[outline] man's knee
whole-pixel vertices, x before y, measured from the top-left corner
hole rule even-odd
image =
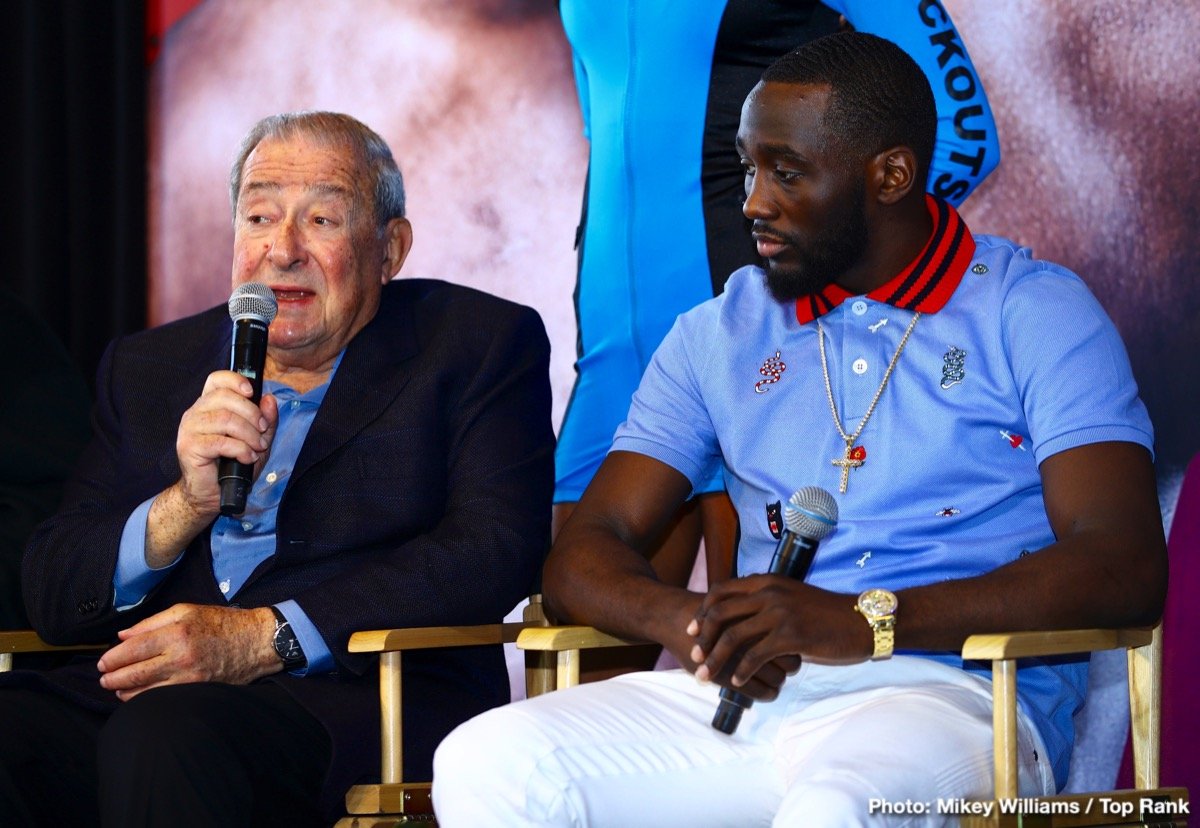
[[[520,714],[512,705],[491,710],[461,725],[442,741],[434,756],[433,800],[439,823],[448,826],[469,826],[491,821],[495,824],[516,824],[533,821],[532,813],[542,813],[548,806],[536,792],[543,788],[536,778],[546,770],[539,758],[554,751],[540,736],[535,722]],[[558,793],[561,785],[549,785]]]
[[[26,688],[6,688],[0,692],[0,778],[0,814],[5,825],[93,824],[97,823],[95,739],[104,715],[86,710],[52,694]]]
[[[154,688],[121,705],[105,725],[99,740],[101,805],[113,824],[125,824],[127,814],[157,813],[172,824],[181,824],[179,814],[184,811],[194,825],[259,824],[262,811],[287,824],[309,824],[314,821],[321,779],[329,763],[330,745],[322,727],[280,688],[271,684],[240,686],[202,683]]]
[[[816,828],[852,828],[856,826],[884,826],[893,824],[874,811],[872,803],[880,798],[868,781],[853,774],[840,774],[832,773],[809,779],[792,787],[785,795],[776,814],[773,824],[777,826],[806,825]]]
[[[175,820],[181,825],[204,825],[247,824],[255,801],[251,769],[241,759],[235,746],[240,728],[224,719],[214,705],[220,694],[207,692],[205,685],[180,685],[149,689],[118,707],[101,730],[98,744],[100,808],[108,822],[118,824],[148,820]]]
[[[100,733],[98,749],[102,766],[128,759],[131,754],[147,751],[168,751],[185,750],[198,742],[209,745],[216,734],[204,711],[194,707],[181,687],[163,687],[146,691],[119,706],[109,718]]]
[[[513,736],[505,707],[470,719],[452,731],[437,748],[433,760],[435,797],[443,794],[456,798],[462,795],[470,795],[482,787],[503,784],[499,778],[512,764]]]

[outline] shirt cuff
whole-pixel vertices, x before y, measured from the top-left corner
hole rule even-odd
[[[290,671],[292,675],[302,676],[312,674],[329,673],[335,668],[334,660],[322,637],[306,614],[294,600],[287,600],[274,605],[290,624],[299,641],[307,662],[306,667],[299,670]]]
[[[119,612],[129,610],[140,604],[152,590],[181,559],[182,555],[170,564],[159,569],[154,569],[148,566],[145,559],[145,541],[149,511],[156,498],[152,497],[138,506],[126,521],[119,544],[117,565],[113,575],[114,607]]]

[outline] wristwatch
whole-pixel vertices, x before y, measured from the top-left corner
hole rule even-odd
[[[273,605],[271,609],[275,617],[276,626],[273,639],[273,646],[276,653],[282,662],[285,670],[292,671],[304,668],[307,664],[307,660],[300,643],[290,624],[280,610]]]
[[[875,588],[861,592],[854,608],[865,617],[873,632],[874,640],[874,651],[871,657],[872,661],[891,657],[894,647],[895,614],[898,607],[898,599],[893,593],[885,589]]]

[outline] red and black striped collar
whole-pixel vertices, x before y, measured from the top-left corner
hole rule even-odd
[[[926,201],[933,223],[933,232],[925,247],[915,259],[895,277],[868,294],[868,298],[908,310],[934,314],[944,306],[960,282],[975,252],[975,241],[966,224],[954,208],[945,201],[926,194]],[[836,284],[830,284],[818,293],[802,297],[796,303],[796,315],[799,322],[805,324],[834,309],[852,294]]]

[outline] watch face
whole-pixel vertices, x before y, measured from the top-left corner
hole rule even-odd
[[[894,613],[898,606],[898,601],[895,595],[890,591],[876,588],[868,590],[860,595],[858,601],[858,607],[861,612],[870,617],[886,616]]]
[[[287,667],[303,665],[305,658],[300,644],[289,623],[282,623],[277,628],[273,643],[275,651]]]
[[[279,655],[286,661],[291,661],[301,656],[302,652],[297,639],[290,636],[277,642],[276,648]]]

